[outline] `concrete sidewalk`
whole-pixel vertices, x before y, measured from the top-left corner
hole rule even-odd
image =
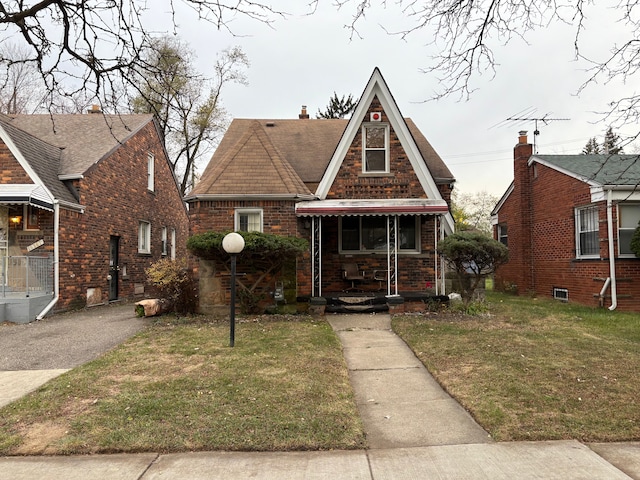
[[[495,443],[459,404],[444,392],[409,349],[391,330],[389,315],[347,315],[327,318],[343,343],[345,357],[371,449],[364,451],[292,452],[267,453],[249,452],[207,452],[161,455],[156,453],[53,457],[0,457],[0,479],[76,480],[237,479],[351,479],[355,480],[404,479],[464,480],[525,479],[566,480],[591,479],[614,480],[631,479],[640,480],[640,442],[629,443],[584,445],[576,441]]]

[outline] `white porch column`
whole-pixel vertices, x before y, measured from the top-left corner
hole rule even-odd
[[[322,296],[321,284],[322,274],[321,268],[322,260],[321,237],[322,238],[322,216],[314,216],[310,218],[312,222],[311,233],[311,247],[312,291],[312,296],[316,297]]]
[[[393,285],[393,295],[398,296],[398,281],[397,277],[398,259],[398,218],[397,214],[392,216],[387,216],[387,295],[392,296],[392,283]]]

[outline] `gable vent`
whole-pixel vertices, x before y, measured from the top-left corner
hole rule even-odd
[[[275,126],[275,122],[266,122],[266,127],[273,127]]]
[[[381,121],[382,117],[382,113],[380,112],[371,112],[370,115],[370,121],[374,122],[378,122]]]

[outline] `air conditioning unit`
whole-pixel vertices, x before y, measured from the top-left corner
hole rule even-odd
[[[373,122],[377,122],[381,121],[382,117],[382,113],[380,112],[371,112],[370,115],[370,121]]]

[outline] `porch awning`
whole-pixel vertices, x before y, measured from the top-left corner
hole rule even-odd
[[[53,202],[45,190],[41,186],[33,184],[2,184],[0,187],[0,204],[28,204],[40,208],[52,211],[54,210]]]
[[[304,201],[296,204],[296,216],[364,216],[387,215],[432,215],[445,214],[449,212],[447,204],[444,200],[436,199],[364,199],[360,200],[328,200]]]

